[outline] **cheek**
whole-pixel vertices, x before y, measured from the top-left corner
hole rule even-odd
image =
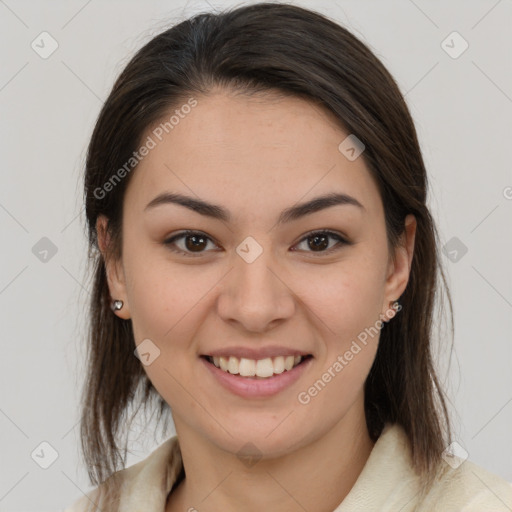
[[[330,271],[328,279],[316,279],[314,287],[308,289],[304,279],[302,294],[309,299],[304,303],[315,313],[311,317],[322,340],[319,346],[318,366],[297,397],[299,412],[307,418],[308,414],[317,415],[323,419],[325,429],[335,424],[361,396],[367,376],[374,361],[380,337],[380,327],[379,318],[382,296],[378,283],[381,278],[377,266],[361,259],[358,263],[350,264],[346,261],[337,272]]]
[[[159,345],[165,343],[182,324],[182,320],[193,307],[201,295],[198,290],[196,294],[185,272],[177,272],[161,254],[156,257],[154,249],[153,252],[147,251],[133,252],[131,257],[127,261],[127,292],[135,338],[137,343],[146,338],[158,340]]]
[[[319,370],[312,377],[299,392],[296,398],[297,403],[296,408],[299,417],[303,418],[303,422],[308,422],[312,418],[321,418],[321,426],[316,426],[315,430],[319,428],[326,432],[347,415],[354,417],[358,415],[359,407],[353,407],[357,401],[363,407],[364,397],[364,385],[369,372],[375,358],[377,343],[370,343],[366,344],[356,341],[358,348],[354,349],[355,355],[351,350],[347,351],[351,354],[347,359],[347,352],[338,352],[331,354]]]
[[[294,292],[315,315],[317,319],[321,320],[322,330],[328,339],[346,340],[350,336],[356,336],[361,330],[374,324],[381,312],[382,290],[380,284],[382,280],[381,270],[377,264],[364,257],[341,262],[319,273],[311,272],[306,276],[297,276],[294,285]]]

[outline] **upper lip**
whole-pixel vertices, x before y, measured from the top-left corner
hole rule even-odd
[[[239,358],[252,359],[257,360],[281,356],[306,356],[312,354],[309,352],[294,348],[275,346],[262,347],[257,349],[255,348],[237,346],[230,348],[224,348],[210,351],[204,354],[205,356],[218,357],[226,357],[233,356]]]

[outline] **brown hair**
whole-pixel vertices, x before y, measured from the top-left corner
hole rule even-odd
[[[417,227],[413,260],[408,284],[400,300],[403,309],[382,330],[375,360],[365,384],[365,413],[370,436],[375,442],[387,422],[401,424],[409,440],[416,471],[428,480],[439,466],[442,452],[450,438],[450,422],[444,395],[433,364],[432,343],[433,308],[440,274],[447,291],[452,316],[452,305],[438,250],[438,234],[427,205],[427,176],[413,121],[399,88],[387,70],[369,48],[343,27],[319,13],[291,5],[268,3],[256,3],[215,14],[207,13],[196,15],[159,34],[137,52],[119,76],[99,115],[88,149],[85,173],[85,201],[91,262],[94,267],[86,380],[83,392],[81,427],[82,449],[92,484],[99,484],[125,464],[127,438],[123,441],[124,457],[117,443],[129,406],[157,401],[160,420],[169,413],[169,407],[152,386],[134,352],[134,339],[131,320],[123,320],[112,313],[104,259],[99,251],[96,224],[99,215],[107,216],[110,241],[108,257],[120,258],[122,243],[121,225],[124,193],[131,177],[129,173],[105,194],[104,185],[131,157],[141,142],[144,131],[193,94],[206,95],[216,86],[246,94],[275,91],[312,101],[331,112],[345,130],[357,136],[367,146],[362,156],[378,186],[383,201],[389,248],[395,248],[404,229],[404,219],[409,212],[416,217]]]

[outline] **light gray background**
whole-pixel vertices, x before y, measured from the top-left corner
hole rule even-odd
[[[85,280],[86,247],[81,182],[86,145],[101,106],[116,77],[133,53],[156,33],[194,13],[231,6],[235,2],[133,1],[30,1],[0,0],[0,90],[1,152],[0,224],[2,231],[0,302],[2,337],[0,365],[0,511],[61,510],[90,488],[79,458],[78,399],[82,383],[84,312],[91,284]],[[468,250],[456,263],[443,255],[453,294],[455,313],[455,352],[448,371],[443,371],[455,409],[456,441],[467,450],[472,461],[512,482],[512,371],[512,286],[511,261],[512,175],[510,154],[512,129],[511,1],[341,1],[294,1],[332,16],[370,46],[399,82],[415,120],[431,181],[429,201],[444,244],[456,236]],[[30,46],[44,30],[50,33],[60,46],[48,59],[41,58]],[[45,440],[58,452],[58,459],[47,469],[40,468],[30,455]],[[455,30],[470,44],[458,58],[449,57],[441,43]],[[144,458],[156,445],[151,434],[134,442],[128,465]],[[57,253],[44,263],[33,252],[33,247],[45,236],[57,247]],[[454,52],[461,48],[460,41],[447,39]]]

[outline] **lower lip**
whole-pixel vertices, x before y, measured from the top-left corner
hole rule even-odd
[[[264,379],[259,379],[235,375],[224,371],[209,362],[204,357],[200,357],[202,362],[222,386],[234,394],[246,398],[251,398],[268,397],[276,394],[293,385],[307,369],[314,358],[310,357],[295,367],[291,370],[286,370],[280,374]]]

